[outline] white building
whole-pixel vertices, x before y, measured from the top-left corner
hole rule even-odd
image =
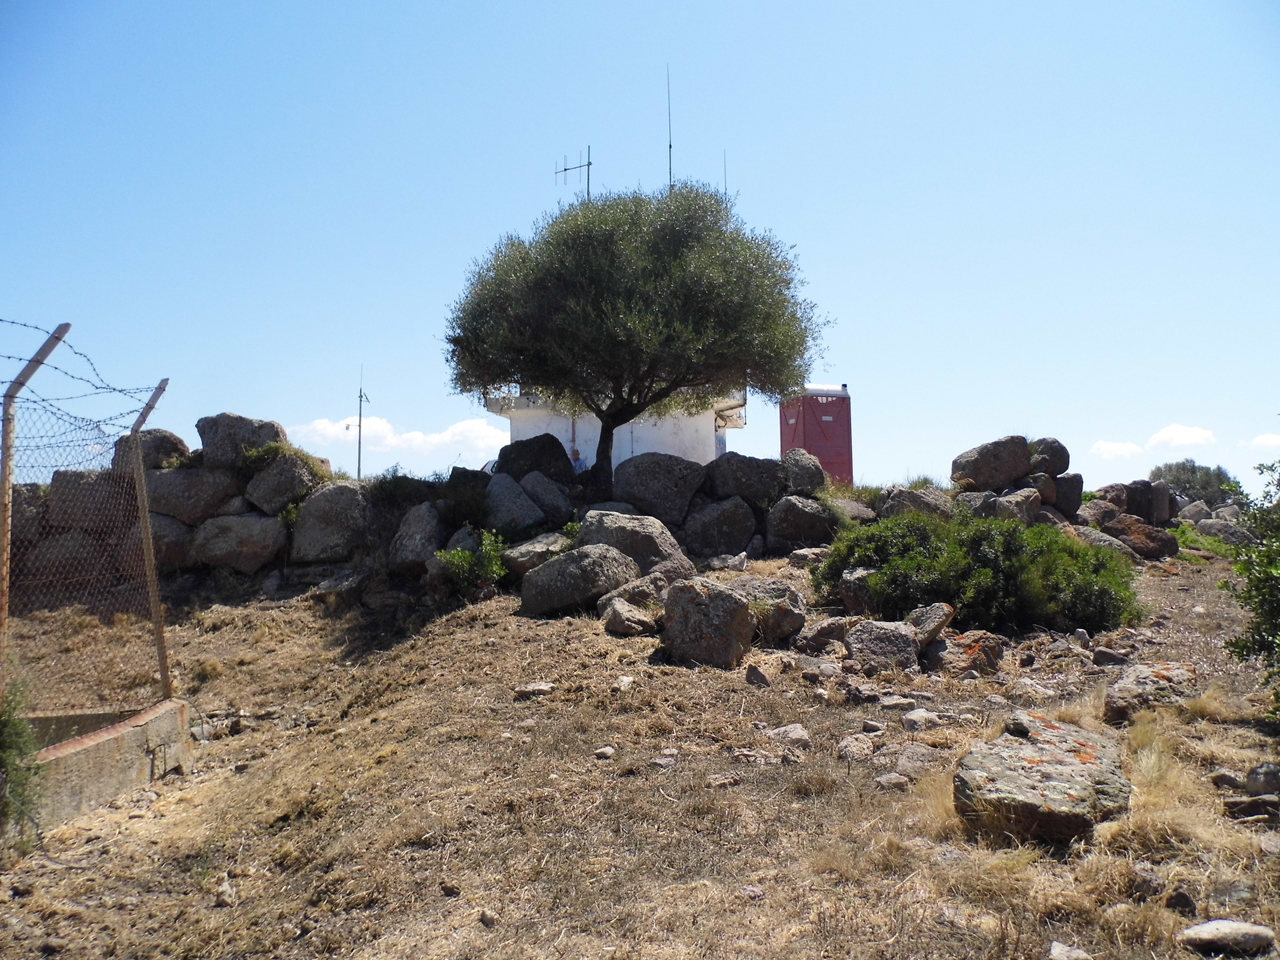
[[[746,393],[719,401],[712,408],[695,415],[671,415],[660,418],[641,417],[616,429],[613,442],[613,466],[634,456],[649,452],[669,453],[704,465],[726,451],[726,430],[745,427]],[[569,416],[534,394],[523,394],[518,397],[492,398],[485,404],[488,411],[510,420],[510,441],[527,439],[547,432],[559,438],[578,470],[593,466],[600,430],[599,420],[593,415]]]

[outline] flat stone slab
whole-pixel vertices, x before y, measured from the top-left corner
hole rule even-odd
[[[1259,925],[1224,919],[1217,919],[1185,928],[1176,938],[1181,944],[1202,954],[1213,956],[1250,956],[1269,951],[1274,944],[1275,936],[1271,928]]]
[[[1104,705],[1104,717],[1108,723],[1119,724],[1128,722],[1135,713],[1159,704],[1171,704],[1193,695],[1197,678],[1196,665],[1186,662],[1135,663],[1123,670],[1117,680],[1107,690]]]
[[[1097,823],[1122,815],[1128,808],[1131,787],[1121,770],[1119,746],[1113,739],[1067,723],[1056,723],[1041,715],[1018,711],[1006,721],[1004,733],[993,742],[977,744],[960,762],[954,779],[954,798],[958,814],[983,829],[1024,839],[1061,843],[1089,833]]]

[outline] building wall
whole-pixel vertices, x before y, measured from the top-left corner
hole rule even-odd
[[[672,454],[703,464],[717,457],[716,414],[709,410],[693,416],[677,415],[658,419],[642,418],[618,428],[614,432],[613,462],[615,467],[624,460],[643,453],[656,452]],[[577,449],[583,469],[593,465],[599,436],[599,422],[592,414],[573,418],[547,407],[533,407],[503,412],[510,420],[510,437],[512,441],[526,439],[548,432],[561,440],[571,457]]]

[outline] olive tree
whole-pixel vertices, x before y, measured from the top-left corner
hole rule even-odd
[[[789,249],[768,234],[747,230],[724,195],[701,185],[685,183],[657,193],[619,192],[579,201],[539,220],[528,239],[507,235],[471,271],[465,291],[451,309],[446,338],[454,388],[482,399],[534,392],[569,413],[593,413],[601,425],[594,470],[600,487],[611,485],[613,431],[640,416],[702,411],[717,399],[743,389],[777,400],[799,392],[809,371],[819,332],[813,304],[801,298],[797,265]]]

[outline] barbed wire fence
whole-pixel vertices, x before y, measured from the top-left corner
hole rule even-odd
[[[90,358],[65,342],[69,324],[52,331],[0,319],[4,347],[26,340],[40,348],[25,356],[0,348],[0,369],[9,374],[3,409],[3,447],[0,453],[0,698],[16,692],[29,714],[85,715],[85,725],[74,730],[79,734],[170,697],[171,688],[148,507],[141,430],[168,382],[155,387],[121,388],[106,382]],[[48,358],[61,347],[68,362],[55,365]]]

